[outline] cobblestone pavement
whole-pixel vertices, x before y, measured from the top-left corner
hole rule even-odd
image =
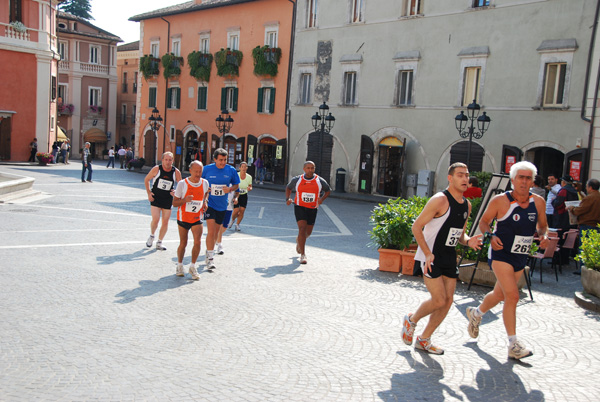
[[[148,233],[149,211],[142,186],[143,175],[95,166],[93,185],[79,182],[79,163],[66,166],[18,168],[4,167],[0,170],[36,177],[35,187],[53,196],[0,206],[0,362],[0,401],[47,400],[371,401],[442,401],[579,401],[598,400],[597,372],[600,367],[600,316],[577,307],[572,294],[582,288],[571,267],[565,267],[557,284],[547,267],[542,285],[536,272],[533,281],[534,301],[523,291],[518,310],[518,334],[536,354],[520,363],[508,360],[500,306],[485,315],[477,342],[467,335],[465,309],[479,303],[488,288],[458,284],[454,306],[433,339],[447,351],[444,356],[429,356],[401,343],[401,318],[428,296],[421,279],[377,271],[377,252],[366,247],[370,204],[329,198],[318,217],[314,235],[309,240],[307,265],[300,265],[294,251],[295,227],[292,209],[283,204],[283,194],[259,189],[253,190],[241,232],[227,232],[224,255],[217,256],[215,273],[201,272],[199,281],[174,276],[177,235],[173,219],[164,243],[169,249],[163,253],[143,246]]]

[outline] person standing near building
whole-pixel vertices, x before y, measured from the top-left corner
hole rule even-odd
[[[134,155],[133,151],[131,147],[128,147],[126,151],[126,155],[125,158],[126,158],[125,162],[125,166],[127,166],[128,162],[134,159]]]
[[[216,268],[214,261],[214,248],[217,241],[220,228],[223,223],[224,217],[227,209],[228,193],[237,191],[239,184],[239,177],[235,168],[227,164],[227,151],[222,148],[217,148],[213,154],[214,163],[206,166],[203,171],[202,177],[208,180],[210,187],[210,196],[208,200],[208,207],[205,213],[205,219],[207,226],[206,249],[206,263],[208,271]]]
[[[109,158],[108,163],[106,167],[109,168],[109,167],[112,163],[112,168],[114,169],[115,156],[113,155],[115,154],[114,150],[114,146],[111,146],[110,150],[108,152],[108,156]]]
[[[482,246],[481,235],[470,237],[466,234],[466,228],[467,220],[471,210],[471,203],[463,196],[468,187],[469,179],[468,167],[464,164],[459,162],[451,165],[448,169],[448,187],[442,192],[437,193],[428,201],[420,215],[416,219],[412,227],[413,234],[419,246],[414,260],[421,265],[424,282],[431,296],[428,300],[422,302],[414,313],[409,313],[404,317],[402,333],[402,339],[405,344],[412,345],[414,332],[417,324],[422,318],[429,316],[429,320],[422,334],[417,336],[415,348],[433,354],[443,355],[444,350],[438,346],[432,345],[431,336],[445,318],[452,305],[458,274],[456,255],[456,247],[459,243],[477,250]]]
[[[539,247],[543,249],[548,246],[547,225],[545,210],[546,206],[543,198],[529,192],[538,169],[530,162],[522,161],[513,165],[510,170],[510,178],[513,190],[494,197],[483,214],[479,225],[480,231],[490,238],[489,256],[492,268],[497,280],[493,290],[486,295],[482,303],[476,308],[468,306],[466,313],[469,321],[468,332],[472,338],[478,337],[481,320],[484,314],[503,300],[503,319],[508,339],[508,358],[519,359],[533,355],[516,336],[516,310],[519,299],[519,291],[517,285],[528,259],[536,230],[540,240]],[[496,223],[493,233],[491,226],[495,219]]]
[[[463,196],[468,199],[481,198],[482,196],[482,189],[478,187],[478,181],[477,177],[472,176],[474,177],[469,177],[468,189],[464,192]]]
[[[553,226],[559,229],[559,237],[562,237],[562,233],[570,229],[572,225],[570,225],[568,213],[566,209],[565,201],[578,201],[579,199],[577,192],[572,185],[572,179],[569,175],[561,177],[561,188],[552,202],[554,209],[553,222]]]
[[[259,180],[259,184],[263,185],[265,174],[265,168],[264,153],[261,153],[258,158],[257,157],[254,163],[254,164],[257,170],[257,180]]]
[[[558,176],[555,174],[550,174],[548,177],[548,185],[545,187],[548,192],[546,203],[546,211],[545,211],[547,218],[548,216],[549,223],[553,228],[555,224],[552,220],[554,212],[554,208],[552,204],[553,201],[556,197],[562,186],[558,182]]]
[[[118,153],[120,164],[120,169],[123,169],[125,165],[126,153],[126,151],[123,146],[121,146],[118,151]]]
[[[55,164],[57,163],[57,157],[59,149],[59,147],[58,142],[55,141],[52,146],[52,155],[53,159],[52,163]]]
[[[162,156],[162,163],[153,167],[144,179],[145,188],[151,205],[151,233],[146,243],[146,247],[152,247],[154,240],[155,234],[159,221],[161,221],[161,226],[156,247],[157,250],[167,250],[161,243],[168,230],[168,224],[171,213],[175,184],[181,181],[181,174],[179,170],[173,166],[173,162],[174,158],[172,152],[165,152]]]
[[[61,155],[63,163],[63,164],[67,164],[67,156],[69,147],[68,142],[68,138],[67,140],[63,141],[60,148]]]
[[[241,162],[240,167],[239,176],[240,180],[239,189],[239,195],[234,201],[234,209],[232,218],[232,222],[235,223],[235,230],[240,232],[240,225],[244,217],[245,211],[247,206],[248,198],[248,192],[252,190],[252,176],[246,173],[248,167],[246,162]],[[234,222],[237,218],[237,223]]]
[[[87,182],[92,182],[92,171],[93,173],[92,164],[92,158],[91,154],[90,149],[91,144],[89,142],[85,142],[83,150],[82,159],[82,168],[81,181],[85,183],[84,176],[87,169]]]
[[[531,193],[541,196],[543,198],[545,198],[546,193],[543,187],[543,179],[540,175],[536,175],[534,179],[533,185],[531,189],[530,190]]]
[[[305,250],[306,242],[313,230],[316,219],[318,208],[322,203],[330,194],[331,189],[327,182],[322,178],[315,174],[315,163],[311,161],[306,161],[303,168],[304,174],[296,176],[289,182],[286,188],[286,205],[294,204],[294,212],[298,228],[298,234],[296,244],[296,251],[300,256],[300,264],[307,264],[307,259]],[[291,198],[292,191],[296,191],[294,199]]]
[[[33,138],[33,141],[29,144],[30,152],[30,156],[28,160],[28,162],[36,162],[36,156],[38,147],[37,142],[37,138]]]
[[[582,199],[578,207],[571,206],[566,208],[578,218],[578,226],[581,234],[585,230],[592,230],[599,231],[598,224],[600,224],[600,182],[596,179],[589,179],[586,186],[587,196]]]
[[[203,167],[201,161],[193,161],[190,166],[190,177],[183,180],[179,181],[174,194],[173,203],[173,207],[178,207],[177,216],[177,220],[180,242],[177,252],[178,261],[176,271],[176,276],[184,276],[183,267],[183,260],[188,240],[189,231],[191,230],[193,235],[193,246],[191,256],[191,263],[189,268],[189,272],[193,280],[198,280],[199,276],[196,266],[197,259],[201,248],[201,240],[203,228],[201,219],[203,214],[207,207],[206,203],[208,196],[209,184],[206,180],[201,178]]]

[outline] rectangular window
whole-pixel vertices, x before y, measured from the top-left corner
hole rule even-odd
[[[134,81],[132,85],[132,91],[133,93],[137,93],[137,86],[138,76],[138,72],[134,72]]]
[[[127,93],[128,91],[128,84],[127,80],[128,76],[127,72],[123,72],[122,85],[122,93]]]
[[[356,72],[346,72],[344,75],[344,105],[352,105],[356,104]]]
[[[92,64],[100,64],[100,48],[97,46],[90,46],[90,52],[89,63]]]
[[[58,87],[58,102],[61,103],[66,104],[67,102],[67,87],[68,86],[59,84]]]
[[[312,90],[311,86],[312,84],[312,74],[306,73],[301,74],[300,81],[300,104],[312,104],[311,100]]]
[[[398,71],[398,75],[397,86],[398,84],[397,93],[397,98],[395,104],[398,105],[411,105],[412,103],[413,70],[405,70],[403,71]]]
[[[479,96],[480,78],[481,67],[468,67],[465,68],[462,106],[466,106],[472,103],[472,101],[478,99]]]
[[[208,37],[202,37],[200,40],[200,51],[203,53],[209,53],[210,51],[210,38]]]
[[[174,88],[169,88],[167,91],[167,104],[169,109],[179,109],[180,107],[180,99],[181,89],[178,87],[172,87]]]
[[[132,111],[131,120],[131,124],[133,124],[134,125],[136,121],[136,114],[137,108],[136,110],[136,105],[132,105]]]
[[[180,57],[180,53],[181,41],[180,39],[174,39],[172,42],[172,52],[175,56]]]
[[[234,87],[226,87],[221,89],[221,110],[226,110],[230,112],[237,111],[238,103],[238,88]]]
[[[57,96],[57,77],[53,76],[51,78],[51,99],[52,101],[56,100]]]
[[[150,48],[150,52],[153,57],[158,58],[159,56],[159,42],[152,42]]]
[[[207,110],[207,87],[198,87],[198,91],[197,108],[199,110]]]
[[[277,31],[267,31],[266,34],[266,42],[265,44],[269,46],[271,48],[277,48],[278,43],[277,39],[278,33]]]
[[[270,114],[274,113],[275,99],[275,88],[269,87],[258,88],[258,93],[257,112],[260,113]]]
[[[403,4],[402,15],[403,16],[409,16],[422,15],[423,13],[423,1],[425,0],[404,0]]]
[[[489,6],[489,0],[473,0],[473,8],[480,7]]]
[[[351,22],[359,22],[363,21],[363,1],[365,0],[351,0],[352,2],[352,18]]]
[[[306,26],[307,28],[316,27],[317,21],[317,4],[318,0],[307,0],[307,7]]]
[[[562,106],[563,102],[566,72],[567,63],[548,63],[546,67],[544,93],[544,106],[556,107],[557,106]]]
[[[59,51],[60,59],[62,60],[66,60],[67,58],[67,43],[65,42],[59,42]]]
[[[157,88],[155,87],[149,87],[149,95],[148,106],[149,108],[153,108],[156,107],[157,93]]]
[[[122,104],[121,111],[121,115],[120,120],[121,124],[126,124],[127,118],[127,106],[126,104]]]
[[[101,103],[101,89],[99,88],[90,88],[89,91],[89,106],[101,106],[100,101]]]
[[[176,128],[173,126],[171,126],[170,129],[170,142],[175,142],[176,136]]]
[[[230,35],[229,36],[229,49],[234,50],[239,50],[239,35],[237,34],[232,34]]]
[[[10,11],[10,22],[17,21],[22,22],[22,0],[9,0],[10,4],[9,3]]]

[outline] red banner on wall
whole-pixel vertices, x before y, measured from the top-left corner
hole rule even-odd
[[[505,166],[505,170],[503,170],[507,173],[509,172],[511,167],[516,163],[516,157],[514,156],[506,156]]]
[[[580,161],[570,161],[570,164],[569,173],[573,180],[578,181],[580,181],[581,173],[581,168],[582,162]]]

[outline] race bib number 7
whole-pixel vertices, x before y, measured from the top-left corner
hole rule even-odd
[[[186,203],[185,211],[189,213],[197,213],[201,212],[203,203],[203,201],[191,201]]]
[[[216,196],[221,196],[225,194],[224,189],[225,186],[223,185],[212,185],[211,188],[211,195]]]
[[[316,198],[316,194],[314,193],[302,193],[301,197],[302,201],[308,203],[312,203],[314,202]]]
[[[448,234],[446,241],[445,246],[454,247],[457,245],[459,240],[462,235],[463,229],[461,228],[450,228]]]
[[[511,248],[511,252],[517,254],[529,255],[533,241],[533,236],[515,236],[515,238]]]
[[[162,190],[169,191],[171,188],[173,183],[170,181],[162,179],[159,179],[158,182],[157,187]]]

